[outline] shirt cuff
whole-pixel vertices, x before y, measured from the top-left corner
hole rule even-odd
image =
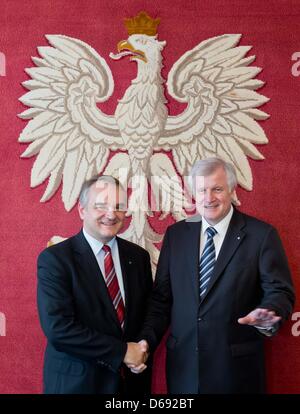
[[[254,326],[258,331],[266,336],[271,336],[276,332],[276,328],[274,327],[266,327]]]

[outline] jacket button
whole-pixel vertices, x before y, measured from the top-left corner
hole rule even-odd
[[[198,321],[201,321],[204,320],[200,317],[198,317]]]

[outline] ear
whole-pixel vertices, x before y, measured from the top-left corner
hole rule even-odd
[[[78,208],[78,212],[81,219],[82,221],[84,218],[84,208],[79,201],[77,207]]]
[[[236,206],[240,206],[241,204],[241,203],[238,198],[236,191],[237,190],[233,190],[231,198],[232,202],[233,205]]]

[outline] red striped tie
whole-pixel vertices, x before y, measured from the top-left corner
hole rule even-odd
[[[104,250],[105,254],[104,259],[105,277],[105,281],[112,301],[115,308],[122,328],[123,328],[125,311],[124,303],[122,298],[120,289],[115,269],[113,261],[110,247],[107,245],[103,245],[102,249]]]

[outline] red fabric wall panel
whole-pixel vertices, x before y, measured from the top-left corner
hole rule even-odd
[[[0,155],[0,192],[1,196],[0,211],[0,311],[7,317],[6,336],[0,336],[0,393],[39,393],[42,389],[42,364],[45,341],[39,325],[36,304],[36,258],[51,237],[57,234],[67,237],[77,232],[81,224],[76,209],[66,213],[61,200],[60,189],[50,201],[44,204],[39,202],[46,184],[30,190],[30,173],[34,159],[19,159],[26,146],[18,144],[17,139],[26,123],[16,116],[26,108],[17,99],[26,92],[20,83],[27,79],[24,68],[33,66],[30,57],[37,56],[37,46],[47,45],[44,34],[63,34],[80,39],[94,47],[108,62],[115,80],[114,96],[103,107],[107,113],[114,113],[117,102],[136,74],[136,66],[128,60],[113,61],[108,57],[110,52],[115,52],[117,43],[128,35],[123,24],[123,18],[135,15],[144,9],[153,17],[160,17],[159,39],[168,41],[163,53],[164,61],[163,75],[165,79],[173,63],[184,53],[205,39],[227,33],[239,33],[243,34],[240,44],[253,46],[251,53],[257,56],[254,64],[264,69],[257,77],[267,83],[260,91],[271,100],[261,108],[272,116],[261,123],[269,139],[269,144],[258,148],[265,156],[265,161],[250,161],[254,187],[252,192],[238,190],[243,211],[272,223],[279,231],[288,255],[296,287],[299,292],[300,230],[299,161],[300,157],[299,134],[300,78],[292,74],[292,55],[300,49],[300,3],[296,0],[250,1],[232,0],[174,0],[146,1],[88,0],[41,0],[13,1],[3,0],[1,4],[0,29],[0,51],[6,56],[6,76],[0,76]],[[300,389],[300,339],[291,332],[292,322],[288,322],[281,332],[267,344],[268,388],[271,393],[298,393]],[[165,392],[164,351],[162,345],[157,352],[153,384],[153,392]],[[181,112],[183,107],[167,95],[170,115]],[[163,232],[170,221],[160,222],[153,220],[155,229]]]

